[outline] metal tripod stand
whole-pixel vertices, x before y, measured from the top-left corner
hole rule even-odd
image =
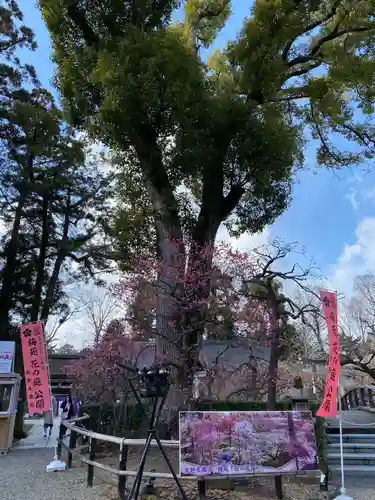
[[[188,500],[188,498],[182,487],[181,483],[178,477],[158,435],[158,425],[161,413],[165,403],[169,390],[169,388],[163,396],[157,396],[153,397],[153,403],[152,407],[151,418],[148,418],[146,411],[141,399],[138,391],[130,379],[129,380],[129,385],[142,411],[144,417],[148,420],[149,426],[147,439],[143,451],[134,482],[127,498],[127,500],[138,500],[144,469],[146,459],[152,440],[155,439],[159,449],[168,467],[179,490],[183,500]]]

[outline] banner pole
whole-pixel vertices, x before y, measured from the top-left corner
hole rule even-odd
[[[345,496],[346,494],[345,485],[344,464],[343,438],[342,419],[342,408],[340,390],[340,382],[338,385],[337,392],[338,396],[339,414],[339,422],[340,444],[340,450],[341,472],[341,495]]]

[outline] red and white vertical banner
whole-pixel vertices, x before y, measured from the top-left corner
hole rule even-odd
[[[328,374],[326,380],[325,392],[323,401],[317,413],[317,416],[329,418],[337,416],[337,392],[339,384],[340,372],[340,344],[338,328],[338,316],[337,295],[335,292],[321,291],[320,296],[324,315],[327,327],[330,347],[330,355],[328,363]]]
[[[43,323],[38,322],[21,325],[20,330],[23,359],[28,408],[28,414],[41,413],[51,409],[51,401],[48,366],[46,352]]]

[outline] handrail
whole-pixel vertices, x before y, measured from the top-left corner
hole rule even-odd
[[[137,471],[118,470],[116,468],[99,463],[82,456],[81,461],[85,463],[119,476],[128,476],[133,477],[137,475]],[[233,475],[226,475],[222,474],[218,475],[181,476],[180,474],[176,474],[180,479],[198,481],[206,480],[233,479]],[[143,477],[156,479],[160,478],[173,479],[172,474],[170,473],[165,473],[146,471],[142,472]],[[274,476],[280,475],[285,476],[296,475],[296,472],[284,471],[280,471],[279,473],[275,473]],[[311,472],[316,473],[316,471],[299,471],[298,476],[311,475]],[[246,478],[250,475],[248,474],[236,474],[235,478]],[[256,473],[257,476],[269,476],[269,473]]]
[[[99,441],[103,441],[121,445],[134,446],[144,445],[146,443],[146,439],[138,439],[124,438],[108,435],[103,434],[88,430],[74,425],[72,418],[71,420],[67,421],[62,421],[62,424],[70,430],[87,437],[90,437]],[[173,440],[161,440],[162,445],[166,447],[175,448],[179,448],[179,441]],[[150,446],[157,446],[156,442],[152,441]]]

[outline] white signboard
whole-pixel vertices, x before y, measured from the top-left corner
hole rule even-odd
[[[15,341],[0,341],[0,373],[9,373],[13,372],[14,368],[15,348]]]

